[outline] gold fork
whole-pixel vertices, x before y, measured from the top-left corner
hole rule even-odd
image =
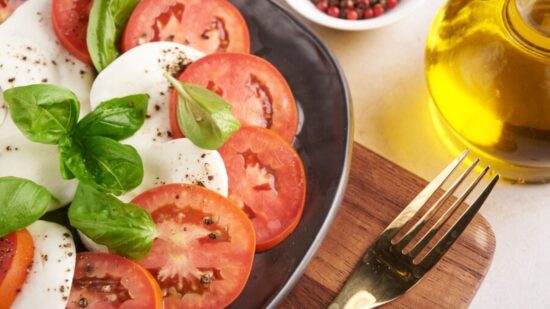
[[[467,187],[461,195],[452,203],[429,229],[411,249],[409,245],[427,223],[435,221],[434,217],[470,174],[479,162],[479,158],[460,175],[447,192],[442,195],[425,213],[421,218],[400,237],[396,237],[402,229],[427,203],[441,187],[444,182],[451,176],[467,155],[469,151],[465,151],[440,173],[389,225],[369,248],[361,261],[356,267],[344,286],[328,309],[360,309],[373,308],[389,302],[399,297],[417,284],[424,276],[441,258],[466,228],[480,208],[498,181],[499,175],[494,176],[476,199],[427,253],[421,260],[417,261],[421,252],[444,226],[486,175],[490,168],[486,167]]]

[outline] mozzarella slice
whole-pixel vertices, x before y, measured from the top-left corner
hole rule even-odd
[[[8,20],[0,26],[0,91],[19,86],[40,83],[46,83],[55,84],[72,90],[77,96],[81,103],[81,114],[83,115],[89,112],[89,93],[94,76],[93,69],[72,56],[60,45],[54,32],[51,20],[51,0],[29,0],[16,10]],[[0,96],[0,117],[0,137],[12,135],[19,130],[13,125],[1,124],[6,107],[1,94]],[[11,122],[10,117],[4,117],[6,122]]]
[[[179,72],[187,65],[203,56],[201,52],[180,44],[169,42],[155,42],[141,45],[132,49],[121,56],[100,73],[92,86],[90,101],[92,109],[96,108],[100,103],[116,97],[122,97],[134,94],[145,93],[149,95],[148,115],[144,125],[135,135],[123,142],[139,148],[161,143],[170,140],[170,133],[169,108],[170,96],[169,83],[164,76],[164,73],[175,74]]]
[[[62,179],[60,172],[59,154],[56,146],[34,143],[28,140],[22,135],[17,134],[4,138],[0,138],[0,177],[8,176],[12,176],[29,179],[46,188],[53,195],[55,199],[52,205],[50,205],[50,210],[69,204],[75,195],[77,184],[77,180],[66,180]]]
[[[26,228],[32,236],[35,248],[33,263],[25,283],[13,304],[12,309],[46,308],[51,309],[61,309],[65,308],[70,292],[75,268],[76,258],[75,244],[69,230],[61,225],[45,221],[38,221]]]
[[[228,177],[223,160],[217,151],[211,151],[202,149],[196,146],[188,138],[183,138],[169,141],[152,147],[138,149],[144,165],[144,177],[142,183],[134,190],[120,197],[120,199],[126,202],[130,201],[135,197],[140,194],[155,187],[165,184],[175,183],[198,184],[225,196],[228,194]]]

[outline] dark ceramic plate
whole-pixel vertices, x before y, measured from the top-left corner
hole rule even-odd
[[[244,291],[230,308],[276,308],[299,279],[320,245],[335,215],[344,195],[351,155],[352,141],[352,121],[350,98],[345,78],[335,58],[319,38],[301,22],[296,19],[281,6],[271,0],[230,0],[238,7],[245,18],[250,29],[252,52],[268,60],[278,68],[287,79],[301,108],[303,124],[294,144],[304,163],[308,183],[306,205],[301,222],[294,233],[280,245],[273,250],[256,255],[252,273]]]
[[[289,83],[300,107],[301,121],[300,130],[294,144],[304,163],[308,183],[307,188],[306,206],[300,223],[293,234],[281,244],[270,251],[256,255],[252,272],[243,293],[229,308],[276,308],[299,279],[320,245],[335,215],[344,195],[351,155],[352,135],[351,105],[346,81],[333,55],[315,34],[282,7],[270,0],[230,0],[242,11],[250,30],[253,53],[268,60],[280,70]],[[45,219],[60,222],[68,226],[66,209],[47,214]]]

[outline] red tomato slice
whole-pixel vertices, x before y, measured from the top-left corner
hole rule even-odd
[[[86,252],[77,254],[75,272],[70,296],[66,309],[78,309],[82,308],[93,309],[117,308],[126,309],[162,309],[162,295],[158,284],[149,272],[137,263],[114,254],[106,253],[99,253]]]
[[[265,60],[254,55],[230,53],[217,53],[203,58],[190,65],[180,76],[180,81],[201,85],[217,93],[232,105],[232,114],[245,126],[258,126],[275,131],[289,143],[293,141],[298,125],[298,116],[296,104],[290,88],[282,74],[272,65]],[[175,138],[184,136],[178,126],[177,117],[177,95],[174,91],[170,108],[171,129]]]
[[[9,309],[26,279],[29,270],[33,262],[34,248],[34,244],[31,236],[26,229],[9,234],[0,240],[0,309]]]
[[[122,49],[126,51],[143,43],[155,41],[172,41],[188,45],[208,54],[218,52],[237,52],[248,53],[250,49],[250,43],[249,32],[244,19],[237,9],[226,0],[142,0],[138,5],[131,16],[124,33],[122,43]]]
[[[148,258],[138,261],[155,276],[163,292],[165,309],[194,308],[222,308],[230,304],[240,293],[244,287],[251,270],[254,256],[255,240],[253,226],[242,211],[233,203],[224,197],[203,187],[180,184],[171,184],[155,188],[136,197],[133,202],[149,211],[156,223],[159,236],[154,242]]]
[[[306,180],[303,166],[300,158],[293,148],[274,132],[266,129],[255,127],[244,127],[231,137],[219,151],[225,163],[229,179],[229,198],[243,208],[253,223],[255,229],[257,242],[256,251],[264,251],[270,249],[284,240],[295,228],[300,220],[305,202]]]
[[[0,24],[4,22],[21,4],[25,2],[25,0],[0,0]]]
[[[70,53],[83,62],[92,66],[92,61],[89,54],[86,41],[88,21],[90,11],[93,4],[93,0],[53,0],[52,5],[52,19],[55,32],[60,42]]]

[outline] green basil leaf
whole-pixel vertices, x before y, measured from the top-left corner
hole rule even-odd
[[[121,35],[130,16],[136,6],[140,0],[95,0],[90,12],[87,33],[87,46],[94,65],[98,72],[102,70],[118,57],[120,53],[118,47]]]
[[[96,190],[91,186],[80,184],[78,188],[74,199],[69,209],[68,214],[69,219],[72,226],[78,229],[94,241],[108,247],[110,251],[134,259],[144,258],[151,249],[153,240],[157,237],[156,226],[150,214],[144,209],[136,205],[123,203],[114,197]]]
[[[26,227],[36,221],[47,211],[48,207],[52,201],[52,195],[43,187],[29,180],[13,177],[2,177],[0,180],[0,238],[10,233]]]
[[[18,87],[6,90],[3,94],[4,100],[7,104],[11,117],[16,125],[28,139],[34,142],[46,144],[57,144],[62,135],[66,135],[71,133],[76,125],[79,117],[80,108],[80,104],[75,94],[69,90],[54,85],[42,84],[37,84],[28,86]]]
[[[92,112],[82,119],[78,124],[76,133],[79,137],[100,136],[107,137],[116,140],[122,140],[131,136],[140,129],[144,122],[146,117],[148,101],[148,96],[144,94],[139,94],[120,98],[116,98],[102,103]]]
[[[174,87],[178,94],[178,99],[177,114],[179,126],[188,138],[196,145],[204,149],[214,150],[220,148],[240,127],[240,123],[231,113],[231,105],[221,97],[207,89],[197,85],[179,82],[167,73],[166,77]]]
[[[122,144],[106,137],[93,136],[81,139],[73,138],[66,138],[59,146],[63,162],[70,171],[81,182],[89,185],[103,192],[119,195],[123,194],[137,187],[142,181],[144,173],[142,161],[137,151],[131,146]]]
[[[60,169],[62,178],[67,180],[74,179],[75,177],[75,176],[70,170],[67,166],[62,155],[59,156],[60,160]]]

